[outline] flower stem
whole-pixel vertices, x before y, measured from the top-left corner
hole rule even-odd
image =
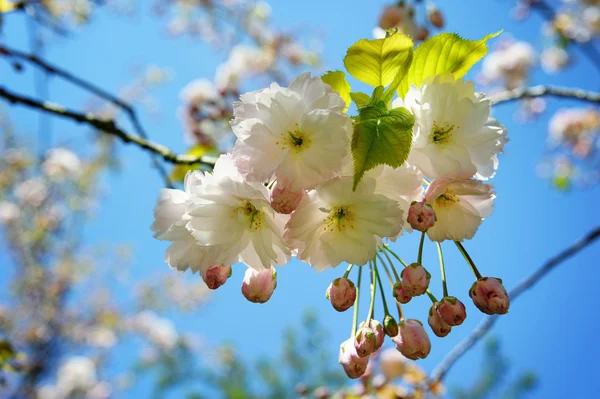
[[[374,314],[375,297],[376,289],[376,283],[375,281],[377,277],[377,273],[373,263],[377,261],[375,259],[373,262],[370,262],[370,268],[372,273],[371,276],[371,298],[368,316],[367,319],[366,325],[369,326]]]
[[[428,289],[426,292],[428,296],[432,302],[433,303],[435,304],[437,301],[436,297],[432,294],[430,290]]]
[[[378,272],[377,265],[375,264],[374,268],[378,283],[380,291],[380,296],[381,294],[384,310],[385,316],[389,315],[389,312],[386,301],[384,291],[379,273]]]
[[[393,255],[403,266],[403,267],[407,267],[407,264],[393,251],[386,245],[384,245],[384,249],[385,249]],[[390,258],[387,252],[383,252],[392,266],[394,273],[394,274],[398,281],[401,279],[393,266],[393,263]]]
[[[444,263],[442,250],[441,246],[439,242],[437,242],[437,246],[439,258],[441,275],[442,282],[443,288],[443,296],[446,297],[448,296],[447,284],[446,279],[445,267]]]
[[[343,278],[347,278],[350,272],[354,265],[353,264],[349,264],[349,265],[346,271],[343,276]]]
[[[423,248],[424,244],[425,232],[422,232],[422,233],[419,246],[418,257],[417,263],[422,265],[422,258]]]
[[[471,268],[473,272],[477,279],[483,278],[482,277],[482,276],[479,272],[473,261],[464,247],[460,242],[456,241],[454,241],[457,247]]]
[[[393,291],[394,282],[390,273],[384,261],[382,263],[386,271],[387,276],[391,287]],[[398,311],[399,319],[400,322],[404,319],[403,314],[401,307],[401,306],[397,301],[393,301],[396,303]],[[396,272],[394,267],[393,269],[393,263],[385,251],[384,253],[389,261],[391,266],[394,271],[394,275],[395,274],[397,278],[398,276]],[[399,282],[399,277],[398,280]]]
[[[354,337],[356,333],[357,322],[358,318],[359,302],[361,284],[362,274],[362,267],[359,267],[357,285],[357,293],[354,306],[353,321],[352,326],[351,337]]]
[[[380,261],[391,283],[392,279],[391,274],[389,269],[386,263],[379,253],[376,253],[376,254]]]
[[[424,178],[423,179],[423,183],[428,186],[430,186],[431,182]]]

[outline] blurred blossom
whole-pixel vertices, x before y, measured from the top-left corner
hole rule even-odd
[[[173,349],[177,343],[179,336],[172,321],[158,316],[156,313],[146,310],[137,315],[134,320],[134,325],[137,330],[144,334],[149,341],[162,349],[167,350]]]
[[[503,84],[507,89],[513,89],[522,86],[527,80],[530,72],[536,61],[536,54],[534,49],[528,42],[520,41],[505,40],[485,57],[482,64],[482,77],[487,84],[498,82]]]
[[[16,186],[14,192],[15,196],[21,204],[33,207],[38,207],[42,204],[49,194],[49,189],[45,181],[40,178],[32,178],[27,180],[26,180]]]
[[[559,144],[567,144],[576,145],[580,140],[588,138],[593,135],[597,135],[600,128],[600,111],[593,108],[568,108],[560,110],[553,115],[549,123],[549,131],[551,142],[556,145]]]
[[[100,327],[93,327],[87,334],[87,340],[88,344],[96,347],[105,348],[110,348],[114,346],[117,342],[117,337],[115,333],[111,329],[104,327],[98,326]]]
[[[0,204],[0,224],[11,224],[19,218],[20,214],[20,210],[18,206],[10,202],[2,201]]]
[[[57,397],[68,397],[69,395],[84,394],[97,384],[96,364],[90,358],[81,356],[73,356],[64,361],[59,368],[57,373],[56,392],[63,396]]]
[[[61,181],[75,179],[80,175],[82,166],[80,160],[76,154],[69,150],[64,148],[53,148],[48,151],[45,159],[42,165],[42,169],[49,178],[57,181]]]
[[[8,148],[0,155],[2,162],[6,164],[10,167],[16,169],[22,169],[27,167],[31,164],[33,160],[31,154],[27,150],[19,148]]]
[[[221,98],[221,97],[212,83],[207,79],[198,79],[187,84],[182,90],[180,96],[181,100],[186,103],[197,106],[205,103],[206,102],[218,102]]]
[[[540,58],[542,67],[546,73],[553,74],[558,72],[564,69],[568,65],[570,60],[570,56],[564,48],[558,47],[551,47],[542,51]]]

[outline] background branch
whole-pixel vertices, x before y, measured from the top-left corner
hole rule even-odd
[[[63,69],[44,60],[33,54],[28,53],[2,45],[0,45],[0,55],[4,55],[14,59],[27,62],[43,70],[49,75],[57,76],[113,104],[123,110],[129,118],[133,127],[138,135],[142,138],[148,140],[149,137],[142,125],[136,112],[133,106],[127,103],[116,96],[101,88]],[[172,183],[168,173],[164,166],[155,155],[152,159],[153,166],[159,173],[165,182],[166,187],[172,187]]]
[[[562,87],[547,85],[539,85],[525,88],[518,88],[501,92],[490,96],[493,104],[498,104],[506,102],[528,98],[532,98],[544,96],[563,98],[568,98],[591,102],[600,104],[600,92],[594,92],[586,91],[582,89],[566,87]]]
[[[551,258],[532,274],[524,279],[509,291],[509,296],[512,302],[524,292],[529,289],[545,276],[553,269],[560,264],[564,262],[600,238],[600,226],[589,232],[582,238],[558,254]],[[432,372],[429,382],[430,386],[440,382],[455,363],[461,357],[481,339],[490,329],[495,323],[499,316],[487,316],[471,333],[451,350]]]
[[[131,143],[155,155],[161,156],[164,160],[174,164],[185,164],[189,165],[198,164],[202,164],[213,167],[216,161],[216,157],[208,156],[200,156],[180,155],[173,152],[163,145],[153,142],[137,135],[130,134],[117,126],[114,120],[110,119],[100,119],[92,114],[85,114],[70,110],[63,106],[48,102],[42,102],[35,99],[11,92],[0,86],[0,97],[5,99],[12,104],[20,104],[60,117],[73,120],[80,123],[84,123],[105,133],[113,135],[117,137],[126,143]]]

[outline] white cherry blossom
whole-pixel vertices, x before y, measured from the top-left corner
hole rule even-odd
[[[233,156],[240,171],[248,181],[263,182],[274,176],[279,180],[286,182],[294,190],[311,188],[334,176],[340,169],[349,152],[349,138],[352,128],[350,119],[343,111],[345,104],[341,97],[320,79],[307,73],[299,76],[286,88],[273,84],[267,89],[241,95],[241,102],[234,104],[234,116],[232,127],[238,139],[233,152]]]
[[[432,206],[435,212],[436,220],[435,225],[427,230],[428,237],[433,241],[441,242],[447,239],[461,241],[472,238],[475,234],[484,218],[492,214],[495,195],[492,185],[473,180],[435,180],[429,187],[425,195],[425,202]]]
[[[493,176],[498,165],[497,153],[501,153],[507,140],[505,127],[494,119],[489,117],[491,101],[479,93],[475,93],[473,83],[453,78],[450,74],[428,77],[420,87],[411,86],[403,101],[397,99],[392,106],[404,106],[412,112],[415,118],[415,124],[413,134],[413,143],[409,157],[409,163],[416,165],[428,178],[470,178],[475,176],[479,179],[486,179]]]

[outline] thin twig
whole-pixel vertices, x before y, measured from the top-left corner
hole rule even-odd
[[[543,85],[538,85],[526,88],[519,88],[505,91],[495,94],[490,97],[494,105],[511,101],[528,98],[532,98],[544,96],[575,99],[585,101],[596,103],[600,103],[600,92],[591,92],[576,88],[562,87]]]
[[[524,292],[529,289],[544,277],[557,266],[570,258],[591,244],[600,237],[600,227],[596,227],[583,237],[572,245],[550,259],[546,262],[537,270],[517,284],[513,289],[509,291],[509,296],[512,302]],[[429,386],[441,381],[450,369],[456,362],[460,358],[482,338],[490,329],[498,319],[498,315],[486,317],[470,334],[453,348],[438,365],[433,371],[429,379]]]
[[[142,125],[136,112],[132,105],[124,101],[116,96],[92,83],[85,80],[35,55],[2,45],[0,45],[0,55],[4,54],[14,59],[21,60],[32,64],[46,72],[49,75],[57,76],[109,102],[122,109],[128,116],[137,134],[142,138],[148,140],[149,137]],[[152,159],[153,165],[165,182],[168,187],[172,186],[171,180],[167,171],[157,157],[153,155]]]
[[[160,156],[166,161],[175,164],[183,164],[187,165],[202,164],[213,167],[216,162],[216,157],[210,156],[194,156],[182,154],[176,154],[166,147],[162,145],[143,138],[137,135],[128,133],[117,126],[114,120],[110,119],[101,119],[89,113],[85,114],[70,110],[63,106],[48,102],[42,102],[32,98],[11,92],[0,86],[0,96],[13,104],[20,104],[48,113],[88,125],[105,133],[113,135],[119,138],[126,143],[131,143],[153,154]]]

